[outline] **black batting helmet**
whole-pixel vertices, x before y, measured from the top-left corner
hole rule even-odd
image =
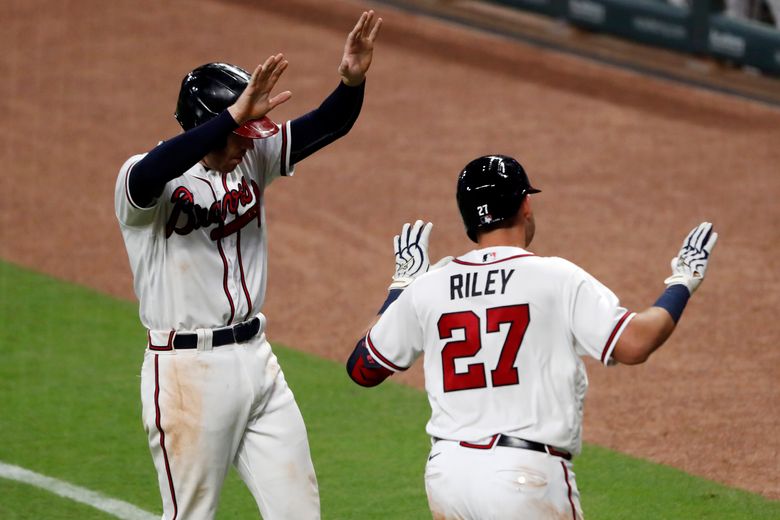
[[[541,192],[531,186],[529,179],[521,164],[513,158],[505,155],[486,155],[478,158],[467,164],[459,175],[456,196],[458,205],[468,236],[472,241],[477,242],[477,230],[492,227],[492,225],[515,216],[526,194]]]
[[[186,75],[182,81],[175,114],[176,119],[185,131],[204,123],[217,116],[235,102],[248,85],[250,74],[239,67],[225,63],[210,63],[198,67]],[[265,117],[261,119],[248,121],[233,132],[237,134],[254,139],[266,137],[274,134],[278,131],[278,127],[270,118]]]

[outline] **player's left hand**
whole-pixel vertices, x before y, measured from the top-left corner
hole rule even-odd
[[[430,264],[428,252],[429,239],[433,224],[418,220],[412,225],[408,223],[404,224],[401,233],[394,237],[395,271],[389,289],[402,289],[408,286],[415,278],[428,271]]]
[[[710,254],[718,239],[718,234],[714,232],[712,224],[708,222],[703,222],[692,230],[686,237],[678,255],[671,260],[672,275],[663,281],[668,285],[679,284],[685,285],[692,295],[703,280],[706,272]]]
[[[371,10],[363,13],[353,29],[349,34],[346,41],[342,60],[338,69],[344,83],[349,86],[357,86],[363,82],[372,60],[374,43],[382,23],[382,18],[375,18],[375,11]]]

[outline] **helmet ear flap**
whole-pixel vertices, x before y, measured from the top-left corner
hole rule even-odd
[[[478,224],[466,229],[467,235],[473,243],[478,243],[477,237],[479,231],[486,231],[500,227],[505,224],[517,215],[525,198],[525,194],[518,195],[514,193],[501,199],[492,205],[488,204],[477,205],[476,208],[484,208],[485,215],[481,216]]]

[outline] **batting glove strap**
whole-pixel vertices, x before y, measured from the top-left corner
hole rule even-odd
[[[394,276],[392,279],[392,283],[388,286],[388,290],[403,290],[414,281],[414,277],[408,276]]]
[[[675,286],[682,286],[686,288],[691,296],[695,290],[701,282],[701,278],[697,280],[690,276],[687,276],[683,274],[675,274],[665,279],[664,282],[668,288]],[[674,262],[676,259],[673,259]]]

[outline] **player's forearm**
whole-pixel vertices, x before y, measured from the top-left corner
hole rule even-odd
[[[402,289],[391,289],[385,301],[369,325],[364,335],[357,343],[352,353],[348,359],[346,366],[348,375],[353,381],[362,386],[371,387],[378,385],[393,373],[375,361],[371,355],[366,345],[366,336],[371,329],[377,322],[389,305],[395,301],[401,293]]]
[[[347,372],[350,378],[359,385],[366,387],[371,387],[376,386],[383,382],[386,378],[392,375],[392,372],[379,364],[374,360],[365,344],[365,336],[358,341],[348,360],[346,366]]]
[[[134,165],[130,173],[129,182],[130,193],[134,201],[141,206],[147,206],[161,194],[166,183],[182,174],[213,150],[220,147],[230,133],[239,126],[226,110],[217,117],[205,123],[162,143],[148,153],[144,158]]]
[[[339,86],[328,96],[318,108],[296,119],[291,122],[291,162],[297,163],[329,144],[348,133],[359,116],[364,98],[365,82],[353,87],[339,81]]]
[[[642,364],[658,348],[664,343],[676,326],[687,304],[689,299],[703,281],[708,265],[710,254],[718,240],[718,234],[713,229],[713,225],[708,222],[703,222],[691,230],[684,240],[681,248],[671,263],[672,275],[664,280],[667,285],[666,289],[651,308],[640,313],[629,323],[613,349],[612,358],[619,362],[627,364]]]
[[[666,309],[653,306],[635,315],[619,339],[613,351],[612,358],[623,364],[641,364],[666,341],[677,325],[670,314]]]

